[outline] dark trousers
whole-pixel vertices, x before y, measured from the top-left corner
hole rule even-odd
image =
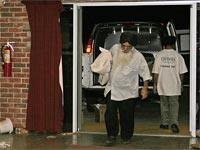
[[[107,105],[105,115],[105,121],[107,133],[108,136],[117,136],[119,132],[119,126],[120,128],[120,135],[122,139],[129,139],[132,137],[134,130],[134,117],[135,107],[138,101],[138,99],[137,98],[133,98],[121,101],[117,101],[111,100],[111,93],[109,92],[106,97],[106,101]],[[118,116],[118,112],[119,114],[119,119]],[[120,127],[119,125],[120,122]]]

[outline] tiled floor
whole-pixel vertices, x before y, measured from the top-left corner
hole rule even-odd
[[[105,150],[110,148],[105,146],[106,134],[93,134],[89,133],[69,134],[59,134],[55,135],[47,134],[36,134],[31,133],[33,134],[1,134],[0,136],[0,149],[4,148],[1,146],[2,142],[5,142],[8,146],[4,149],[13,150],[20,150],[35,149],[40,150],[45,149],[66,150],[69,146],[73,145],[77,145],[98,146],[104,147]],[[130,143],[126,145],[123,145],[120,140],[120,138],[117,138],[117,142],[113,146],[116,150],[120,148],[121,149],[145,149],[158,150],[156,149],[163,150],[187,150],[191,149],[192,144],[196,144],[200,143],[198,138],[186,137],[179,137],[173,136],[169,137],[165,136],[152,136],[134,135]]]

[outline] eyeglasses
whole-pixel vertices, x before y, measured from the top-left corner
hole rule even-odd
[[[131,50],[133,46],[129,45],[127,45],[121,44],[121,48],[124,50]]]

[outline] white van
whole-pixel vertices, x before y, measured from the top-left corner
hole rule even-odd
[[[119,43],[119,39],[122,32],[128,31],[133,33],[133,34],[137,35],[137,42],[136,49],[140,51],[144,56],[149,66],[150,72],[154,62],[154,58],[156,54],[162,49],[161,40],[163,36],[170,35],[176,36],[176,31],[174,26],[172,22],[163,23],[147,22],[137,22],[131,21],[129,22],[118,22],[100,23],[95,25],[92,32],[90,37],[84,47],[82,58],[82,88],[83,94],[86,99],[87,104],[95,104],[104,103],[104,96],[103,94],[104,90],[104,86],[101,86],[98,82],[98,74],[92,72],[90,66],[96,58],[100,53],[99,46],[109,50],[114,44]],[[152,93],[150,89],[150,93],[148,98],[149,102],[160,98]],[[151,81],[148,88],[152,89],[152,83]],[[141,78],[138,85],[142,85],[142,80]],[[176,45],[176,50],[179,51],[177,43]]]

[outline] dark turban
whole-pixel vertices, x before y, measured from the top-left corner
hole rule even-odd
[[[120,37],[120,43],[124,43],[127,42],[133,46],[135,46],[137,43],[137,39],[136,35],[133,34],[129,32],[123,32]]]

